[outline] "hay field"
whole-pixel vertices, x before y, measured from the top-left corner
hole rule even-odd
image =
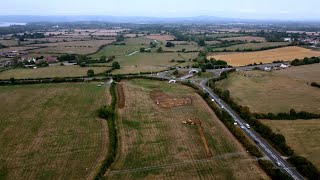
[[[0,169],[1,179],[69,179],[93,179],[95,173],[101,164],[101,160],[105,157],[107,152],[108,136],[106,121],[97,118],[95,112],[101,105],[106,103],[106,88],[99,88],[94,84],[43,84],[39,85],[3,86],[0,89],[0,96],[1,100],[0,109],[0,142],[1,146],[0,151]]]
[[[271,112],[275,113],[284,112],[289,112],[293,108],[297,111],[304,111],[316,113],[320,113],[320,91],[316,88],[309,85],[307,81],[302,79],[307,79],[314,76],[320,77],[320,71],[315,71],[316,74],[310,73],[302,74],[303,78],[297,80],[296,78],[288,76],[287,73],[278,71],[268,73],[268,72],[257,71],[241,72],[232,73],[228,78],[216,83],[219,88],[227,89],[231,92],[231,96],[240,104],[249,107],[252,112],[256,112],[267,113]],[[293,74],[300,71],[307,66],[301,66],[299,68],[288,70]],[[255,77],[245,77],[244,74],[259,75]]]
[[[173,47],[166,47],[165,45],[161,45],[161,46],[165,52],[166,51],[173,52],[182,51],[182,49],[185,49],[187,51],[198,51],[203,49],[203,47],[199,47],[199,46],[195,44],[191,44],[183,45],[175,44],[175,46]]]
[[[7,46],[14,46],[18,45],[18,41],[14,40],[0,40],[0,44]]]
[[[147,80],[130,80],[123,83],[125,101],[125,108],[119,110],[120,117],[118,125],[121,138],[118,158],[107,174],[109,179],[268,179],[264,172],[260,170],[257,164],[253,158],[247,155],[247,153],[218,119],[203,100],[191,88],[178,85],[170,85],[166,82],[153,81]],[[179,98],[188,97],[192,98],[192,105],[188,105],[169,108],[162,108],[153,101],[150,96],[150,92],[156,90],[160,90],[172,97]],[[210,159],[207,157],[196,127],[189,124],[183,124],[182,122],[190,118],[198,118],[202,122],[203,132],[207,140],[210,149],[213,155]]]
[[[320,119],[316,119],[314,120],[293,120],[295,121],[289,120],[261,120],[261,122],[267,125],[272,128],[275,133],[279,133],[285,136],[287,144],[298,154],[305,157],[317,166],[318,169],[320,169],[320,146],[319,142],[320,136]]]
[[[231,41],[235,40],[233,41],[239,41],[237,40],[241,41],[245,41],[249,42],[253,41],[260,42],[266,42],[266,39],[262,37],[246,36],[243,36],[239,37],[234,37],[226,38],[222,38],[219,40],[227,41]]]
[[[92,40],[88,41],[78,41],[66,42],[50,43],[38,44],[35,46],[44,47],[44,48],[39,49],[31,50],[28,52],[35,53],[60,53],[79,54],[88,54],[96,52],[100,47],[104,45],[110,44],[115,41],[113,40]],[[35,45],[31,45],[29,46],[33,46]]]
[[[286,60],[302,59],[305,57],[320,56],[320,52],[300,47],[293,46],[291,47],[286,47],[274,49],[270,50],[253,52],[237,53],[222,55],[210,55],[209,58],[213,57],[214,58],[223,60],[227,61],[230,65],[237,66],[241,66],[249,64],[258,63],[262,62],[263,63],[269,63],[277,60],[281,60],[288,61]]]
[[[293,79],[297,81],[301,81],[307,83],[317,82],[320,83],[320,72],[319,74],[320,68],[320,64],[314,64],[310,65],[298,66],[293,66],[287,69],[286,69],[279,71],[275,71],[274,74],[278,76],[284,76]]]
[[[0,73],[0,79],[9,79],[13,77],[13,78],[17,79],[38,78],[43,78],[62,77],[70,77],[87,76],[87,72],[89,69],[93,69],[95,73],[95,74],[102,73],[110,69],[108,68],[110,67],[82,67],[75,65],[73,66],[51,66],[42,68],[32,69],[12,69],[7,71],[1,72]]]

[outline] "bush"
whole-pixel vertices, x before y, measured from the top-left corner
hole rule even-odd
[[[90,69],[87,71],[87,76],[89,77],[93,77],[95,75],[94,70]]]
[[[98,115],[100,118],[108,120],[109,119],[113,117],[114,113],[114,112],[111,106],[104,106],[100,107],[97,111]]]
[[[286,180],[290,180],[291,178],[285,174],[270,161],[266,160],[258,160],[259,165],[260,165],[265,172],[272,178],[270,179],[277,179]]]
[[[178,75],[179,73],[178,69],[177,71],[176,69],[173,73],[173,75]]]

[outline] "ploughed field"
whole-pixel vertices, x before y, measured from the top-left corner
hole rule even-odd
[[[108,135],[106,121],[97,118],[95,111],[102,105],[106,103],[106,89],[97,87],[95,84],[43,84],[39,85],[3,86],[0,89],[0,142],[1,146],[0,151],[0,179],[87,179],[85,178],[93,179],[107,153]]]
[[[238,72],[230,74],[228,78],[218,82],[216,82],[216,85],[223,90],[229,90],[231,95],[235,101],[244,106],[248,106],[252,112],[261,113],[270,113],[289,112],[292,108],[298,111],[304,111],[316,113],[320,113],[320,93],[319,89],[310,85],[313,82],[320,82],[320,64],[313,64],[311,65],[307,65],[295,67],[291,67],[288,69],[269,72],[256,71]]]
[[[172,85],[166,82],[136,79],[135,80],[123,81],[121,87],[118,91],[121,100],[118,111],[119,115],[119,119],[117,124],[120,135],[117,159],[106,174],[107,178],[112,179],[143,179],[160,178],[189,179],[268,179],[264,172],[260,170],[254,158],[248,155],[244,149],[218,119],[205,102],[194,90],[188,87],[176,84]]]
[[[222,55],[211,55],[207,58],[212,58],[219,59],[227,61],[229,65],[236,66],[240,66],[257,63],[257,64],[261,62],[264,63],[270,63],[274,61],[281,60],[288,61],[296,59],[302,59],[305,57],[320,56],[320,52],[300,47],[292,46],[288,47],[286,47],[268,50],[262,51],[251,52],[237,53],[226,53]],[[259,45],[259,43],[252,43],[255,44]]]

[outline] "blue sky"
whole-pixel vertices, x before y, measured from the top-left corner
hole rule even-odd
[[[320,0],[242,0],[157,0],[159,1],[151,0],[2,0],[0,7],[0,15],[104,15],[127,16],[140,16],[163,17],[175,17],[198,16],[203,15],[225,17],[263,19],[303,19],[320,20],[320,12],[317,7],[320,7]]]

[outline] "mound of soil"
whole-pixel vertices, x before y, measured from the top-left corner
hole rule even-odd
[[[123,86],[122,84],[117,84],[117,88],[115,89],[117,89],[118,103],[118,107],[119,109],[123,109],[125,106],[125,97],[124,93]]]

